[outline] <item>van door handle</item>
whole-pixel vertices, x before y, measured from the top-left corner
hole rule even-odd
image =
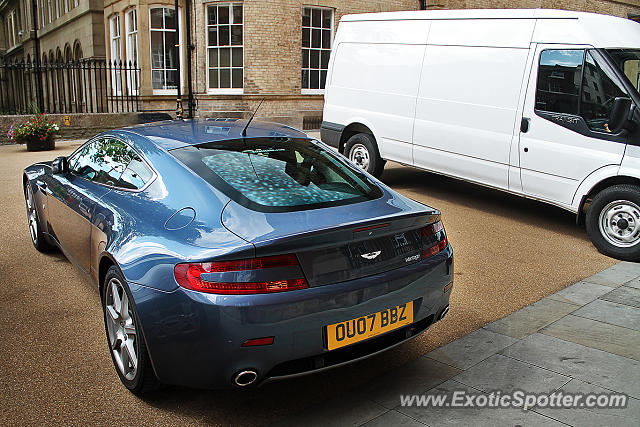
[[[530,125],[530,118],[524,117],[523,117],[521,121],[520,131],[523,133],[527,133],[529,129]]]

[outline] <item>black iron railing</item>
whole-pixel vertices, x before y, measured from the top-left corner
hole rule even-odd
[[[37,111],[47,113],[92,113],[135,112],[140,110],[139,99],[140,70],[134,62],[110,61],[89,59],[74,61],[26,61],[0,62],[0,114],[29,114]]]

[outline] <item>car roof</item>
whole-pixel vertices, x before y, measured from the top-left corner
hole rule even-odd
[[[248,120],[244,119],[197,118],[195,119],[180,119],[156,122],[119,129],[119,131],[133,133],[146,138],[155,144],[167,150],[205,143],[242,138],[241,133]],[[253,120],[247,129],[246,138],[274,137],[308,138],[307,134],[289,126],[276,123]]]

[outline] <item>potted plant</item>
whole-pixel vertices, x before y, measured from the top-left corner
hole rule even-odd
[[[55,122],[51,121],[43,114],[39,114],[24,122],[15,126],[11,125],[7,135],[8,138],[19,144],[26,144],[28,151],[34,151],[51,150],[55,149],[55,138],[59,131],[59,127]]]

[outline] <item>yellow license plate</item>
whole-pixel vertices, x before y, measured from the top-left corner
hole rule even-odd
[[[327,326],[327,337],[328,349],[331,350],[352,344],[390,331],[409,324],[413,322],[413,301],[401,305],[357,318]]]

